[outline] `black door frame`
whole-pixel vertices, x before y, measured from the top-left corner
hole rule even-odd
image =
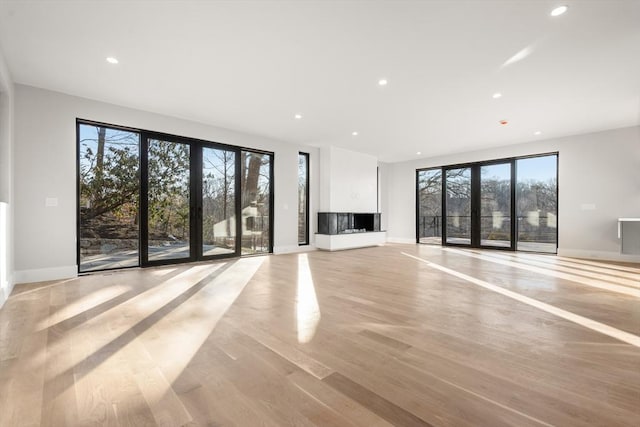
[[[269,156],[269,240],[268,253],[273,253],[274,227],[274,177],[275,157],[273,152],[176,135],[84,119],[76,118],[76,171],[77,215],[76,224],[78,236],[80,236],[80,181],[79,177],[80,165],[80,154],[79,126],[84,125],[98,126],[129,131],[139,134],[139,211],[138,266],[114,268],[119,269],[177,264],[190,262],[222,259],[242,256],[242,193],[241,156],[243,152],[263,154]],[[148,143],[150,139],[186,144],[190,147],[189,195],[190,210],[189,214],[190,252],[189,257],[148,261],[148,177]],[[203,256],[202,251],[202,199],[202,148],[211,148],[233,152],[235,161],[234,170],[235,174],[234,211],[236,218],[235,225],[236,239],[234,253]],[[112,270],[113,268],[80,272],[81,260],[80,239],[78,238],[76,248],[78,270],[80,274]]]
[[[442,243],[446,246],[458,246],[460,247],[505,250],[514,251],[516,247],[515,237],[516,233],[515,198],[515,159],[499,159],[482,162],[478,162],[447,166],[443,167],[443,210],[442,214],[443,218],[443,234]],[[510,207],[510,245],[507,247],[488,245],[482,245],[481,238],[481,234],[482,230],[481,225],[481,212],[482,208],[481,197],[482,193],[481,184],[481,168],[484,166],[501,165],[506,164],[510,165],[510,196],[511,200]],[[470,168],[470,244],[447,242],[446,235],[448,215],[447,214],[447,195],[446,191],[447,175],[448,170]]]
[[[242,229],[241,212],[241,197],[239,197],[241,187],[240,158],[241,148],[211,142],[147,131],[141,131],[141,150],[140,154],[141,162],[140,227],[141,244],[140,251],[140,266],[144,267],[236,257],[241,255],[241,233]],[[149,260],[148,253],[149,234],[148,215],[148,157],[149,140],[157,140],[188,145],[190,162],[189,167],[189,233],[190,237],[189,246],[190,251],[189,257],[172,259]],[[234,198],[235,228],[235,251],[231,253],[204,256],[202,249],[203,209],[202,176],[203,157],[202,153],[204,148],[209,148],[234,152],[234,179],[235,193]]]
[[[442,210],[441,245],[446,246],[517,251],[517,243],[518,227],[516,191],[517,183],[517,161],[523,159],[551,156],[556,156],[556,180],[557,184],[556,191],[556,199],[559,199],[559,152],[548,152],[539,154],[474,162],[463,163],[436,167],[416,168],[416,242],[420,243],[419,223],[420,219],[420,200],[419,173],[423,171],[440,169],[442,179],[441,202]],[[505,247],[486,245],[481,245],[481,170],[482,166],[489,166],[499,164],[510,164],[511,169],[510,194],[511,199],[510,212],[511,217],[510,228],[510,247]],[[448,170],[469,168],[471,172],[471,207],[470,244],[447,242],[447,196],[446,175]],[[558,227],[556,227],[556,252],[558,243]],[[556,200],[557,206],[559,206],[559,200]]]

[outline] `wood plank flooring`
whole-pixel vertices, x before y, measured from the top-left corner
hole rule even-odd
[[[71,280],[19,285],[0,312],[0,427],[25,426],[461,426],[640,426],[640,265],[608,263],[541,255],[392,244],[386,246],[338,252],[312,252],[97,274]]]

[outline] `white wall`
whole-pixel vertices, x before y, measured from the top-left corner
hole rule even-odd
[[[12,211],[13,207],[12,198],[12,161],[13,129],[13,105],[14,99],[13,84],[3,55],[0,51],[0,202],[7,203],[2,207],[3,213],[0,217],[0,308],[11,292],[13,284],[13,254]]]
[[[640,217],[640,127],[627,128],[541,141],[498,148],[398,163],[389,165],[388,198],[388,235],[390,241],[415,243],[415,172],[417,168],[430,167],[559,151],[559,255],[617,260],[640,261],[640,256],[620,255],[620,243],[617,237],[617,217]],[[584,204],[595,205],[595,210],[582,210]]]
[[[374,156],[334,147],[321,148],[321,201],[320,210],[327,212],[377,212],[377,160]]]
[[[389,210],[390,180],[391,164],[381,162],[378,164],[379,172],[379,210],[381,214],[381,230],[388,230],[389,222],[388,216]]]
[[[69,277],[76,275],[76,118],[85,119],[219,142],[244,147],[274,151],[274,189],[275,193],[274,214],[274,253],[297,251],[297,158],[299,150],[310,153],[311,160],[312,180],[318,180],[318,150],[312,147],[295,145],[179,119],[21,85],[15,85],[15,146],[14,161],[15,217],[15,282],[20,283]],[[58,207],[45,207],[45,198],[58,198]],[[317,186],[311,186],[311,201],[318,199]],[[310,209],[312,218],[316,216],[317,209],[313,204]]]

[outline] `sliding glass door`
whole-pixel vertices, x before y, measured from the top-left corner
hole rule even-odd
[[[142,265],[150,265],[272,252],[271,234],[272,178],[272,154],[241,149],[182,138],[168,139],[143,134],[147,148],[146,171],[142,178],[147,192],[146,201],[147,251],[143,253]]]
[[[207,147],[202,147],[202,175],[201,179],[202,197],[201,211],[202,215],[201,240],[201,252],[203,257],[207,257],[225,254],[233,254],[237,253],[236,188],[236,152],[229,150]],[[200,207],[196,211],[200,214]]]
[[[467,245],[471,245],[471,215],[472,211],[471,192],[471,168],[465,168],[447,169],[445,173],[445,186],[446,190],[445,213],[445,220],[446,243]]]
[[[557,246],[557,153],[523,158],[506,159],[420,170],[416,174],[416,238],[418,243],[439,243],[471,247],[504,249],[556,253]],[[439,228],[440,220],[444,227]]]
[[[143,265],[178,262],[182,260],[200,260],[231,256],[267,253],[272,252],[271,233],[272,155],[267,153],[229,148],[197,141],[160,139],[148,135],[145,139],[147,148],[146,201],[147,250],[143,254]]]
[[[127,267],[157,265],[272,252],[273,154],[204,141],[153,132],[121,128],[78,120],[78,258],[79,272],[84,272]]]
[[[140,142],[140,133],[126,129],[87,123],[77,123],[78,187],[78,260],[79,272],[86,272],[117,268],[134,267],[139,265],[139,256],[140,158],[139,152]]]
[[[191,219],[192,206],[190,173],[191,169],[191,161],[190,157],[191,147],[187,144],[167,140],[155,139],[149,139],[147,145],[148,172],[147,177],[147,214],[146,218],[147,228],[147,260],[151,262],[163,260],[190,259],[192,254],[191,245],[192,224]]]
[[[511,248],[512,236],[512,216],[511,207],[512,203],[511,184],[511,162],[480,166],[480,246]]]
[[[240,155],[241,161],[241,195],[242,237],[241,251],[243,255],[250,255],[270,252],[272,246],[271,237],[271,209],[272,203],[270,190],[272,181],[272,158],[271,154],[243,150]]]
[[[520,159],[516,160],[517,170],[517,189],[516,193],[517,217],[517,249],[521,251],[529,251],[555,253],[557,249],[557,221],[558,209],[557,186],[557,155],[545,156]]]
[[[417,197],[418,209],[417,214],[418,218],[417,225],[417,240],[419,243],[442,244],[442,171],[440,167],[436,169],[420,170],[417,171]]]

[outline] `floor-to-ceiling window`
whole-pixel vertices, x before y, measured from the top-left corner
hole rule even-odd
[[[190,145],[169,140],[149,139],[147,146],[148,166],[147,225],[147,252],[149,261],[191,258],[191,187],[190,176],[191,166]]]
[[[309,245],[309,154],[300,152],[298,156],[298,245]]]
[[[480,166],[480,245],[506,248],[510,248],[512,239],[511,219],[512,191],[511,162],[500,163]]]
[[[272,251],[273,154],[204,141],[141,130],[134,130],[79,120],[77,124],[78,152],[78,261],[80,272],[191,261],[238,255],[268,253]]]
[[[517,249],[523,251],[530,251],[555,253],[557,249],[558,222],[557,224],[558,207],[557,155],[549,155],[519,159],[516,161],[517,171],[516,200],[517,212]]]
[[[442,171],[440,167],[435,169],[417,170],[417,200],[418,206],[417,237],[418,242],[423,243],[440,244],[442,241]]]
[[[505,159],[417,170],[416,177],[416,238],[419,243],[441,243],[454,245],[556,253],[557,246],[557,153],[521,158]]]
[[[272,182],[272,170],[273,156],[268,153],[242,150],[241,155],[241,180],[242,241],[241,250],[244,255],[272,252],[271,230]]]
[[[79,218],[78,241],[79,271],[83,272],[95,270],[139,266],[139,245],[140,229],[139,225],[140,163],[140,136],[138,132],[107,126],[79,123],[77,127],[78,147],[78,212]]]
[[[221,254],[233,254],[236,250],[236,183],[236,153],[231,150],[208,147],[203,147],[202,154],[202,240],[202,253],[205,257]]]
[[[446,236],[445,240],[447,243],[460,244],[470,244],[471,240],[471,169],[467,167],[462,168],[445,169],[445,186],[446,190],[445,209],[444,208],[445,215],[444,220],[445,226],[444,231]]]

